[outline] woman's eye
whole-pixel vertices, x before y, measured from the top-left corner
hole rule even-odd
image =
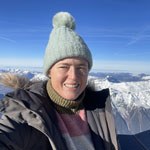
[[[66,66],[60,66],[59,68],[65,69],[69,68]]]
[[[79,70],[86,71],[87,69],[83,67],[80,67]]]
[[[79,67],[81,68],[78,68],[82,74],[83,74],[87,73],[87,69],[83,67]]]

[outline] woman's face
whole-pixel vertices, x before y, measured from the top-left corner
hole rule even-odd
[[[51,82],[52,86],[57,93],[64,98],[69,100],[73,100],[77,99],[79,95],[83,92],[86,86],[88,74],[88,62],[82,58],[68,58],[61,60],[54,64],[50,70],[49,75],[50,79],[51,77]]]

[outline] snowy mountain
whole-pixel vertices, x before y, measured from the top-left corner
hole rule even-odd
[[[117,132],[119,134],[134,134],[142,132],[147,130],[150,129],[150,76],[145,74],[142,74],[134,76],[134,75],[126,73],[90,73],[89,76],[88,80],[90,80],[94,85],[96,90],[100,90],[105,88],[109,88],[112,100],[113,111],[113,115],[114,115]],[[0,70],[0,75],[5,72],[10,72],[16,74],[22,75],[27,77],[31,80],[46,80],[47,78],[39,71],[31,71],[16,69],[2,69],[4,70]],[[4,95],[4,94],[12,90],[7,88],[6,88],[1,85],[0,86],[0,97],[1,99]]]
[[[112,100],[113,112],[115,119],[116,126],[117,130],[117,133],[122,134],[133,134],[145,131],[149,129],[150,129],[150,80],[146,81],[132,82],[128,82],[114,83],[110,82],[106,79],[107,80],[101,80],[98,79],[94,80],[95,84],[96,84],[96,88],[100,90],[100,89],[109,88]]]

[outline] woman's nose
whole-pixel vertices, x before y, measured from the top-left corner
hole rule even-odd
[[[74,80],[76,80],[78,76],[77,69],[74,67],[72,67],[70,68],[68,73],[69,77],[70,78]]]

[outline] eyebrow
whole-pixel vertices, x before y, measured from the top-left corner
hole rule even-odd
[[[80,64],[76,64],[76,66],[87,66],[86,63],[78,63]],[[69,63],[65,63],[61,62],[63,63],[59,62],[61,63],[57,65],[73,65]]]

